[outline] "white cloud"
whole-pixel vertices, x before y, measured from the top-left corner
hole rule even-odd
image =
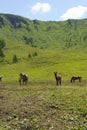
[[[65,13],[61,16],[62,20],[73,19],[78,19],[82,17],[86,12],[87,14],[87,7],[86,7],[79,5],[79,6],[68,9]]]
[[[40,2],[36,3],[34,6],[33,5],[31,9],[33,13],[35,13],[40,12],[45,13],[49,12],[51,8],[50,4],[46,3],[41,3]]]

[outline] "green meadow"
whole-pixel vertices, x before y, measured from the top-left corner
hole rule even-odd
[[[0,130],[59,130],[87,130],[87,72],[86,70],[87,66],[86,62],[87,62],[86,48],[84,51],[80,50],[66,49],[68,50],[43,50],[35,48],[33,48],[29,46],[20,45],[16,46],[15,45],[13,46],[9,46],[4,48],[4,52],[6,56],[4,58],[0,65],[0,73],[3,77],[3,81],[0,84]],[[27,85],[22,85],[20,86],[18,81],[20,72],[28,73],[29,77],[29,81]],[[57,71],[62,77],[62,85],[60,86],[56,86],[55,78],[54,77],[54,72]],[[70,84],[70,78],[74,75],[78,76],[76,75],[82,76],[82,81],[80,84],[77,80],[75,83]],[[13,56],[15,53],[18,59],[17,63],[12,63]],[[33,55],[36,53],[38,55]],[[30,54],[31,56],[28,55]]]
[[[3,50],[5,50],[5,57],[1,63],[0,66],[0,74],[3,76],[3,80],[8,82],[11,81],[17,81],[20,72],[23,72],[28,74],[31,82],[37,81],[38,82],[43,81],[45,82],[50,81],[54,82],[54,72],[57,71],[62,76],[62,80],[65,82],[69,82],[71,77],[75,75],[78,76],[82,76],[84,82],[85,81],[86,83],[87,78],[87,74],[86,70],[87,66],[87,52],[85,48],[84,51],[80,49],[76,50],[71,49],[59,50],[43,50],[35,48],[33,48],[27,45],[15,45],[13,46],[9,46]],[[15,55],[15,53],[18,59],[17,63],[13,63],[13,56]],[[36,54],[36,55],[33,54],[37,53]]]

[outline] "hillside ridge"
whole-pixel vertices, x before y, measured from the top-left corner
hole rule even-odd
[[[0,14],[0,39],[4,39],[8,45],[10,42],[10,44],[15,43],[20,44],[20,43],[27,44],[33,47],[37,47],[42,49],[45,48],[45,49],[48,48],[60,48],[64,49],[67,48],[76,48],[85,47],[87,46],[86,41],[87,43],[87,28],[86,30],[87,23],[87,19],[77,20],[69,19],[65,21],[47,21],[31,20],[27,18],[23,18],[25,17],[9,14]],[[12,40],[12,43],[11,42]]]

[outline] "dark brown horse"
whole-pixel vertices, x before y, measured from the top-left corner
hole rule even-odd
[[[54,74],[56,81],[56,85],[61,85],[61,75],[60,75],[56,72],[54,72]]]
[[[20,73],[19,77],[19,81],[20,85],[23,84],[27,84],[28,80],[28,75],[23,73]]]
[[[82,78],[81,76],[74,76],[72,77],[71,78],[71,83],[74,82],[76,81],[74,80],[79,80],[77,81],[81,82]]]
[[[2,81],[2,76],[0,76],[0,81]]]

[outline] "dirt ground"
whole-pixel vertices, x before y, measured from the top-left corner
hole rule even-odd
[[[47,92],[49,88],[48,87],[46,91],[43,87],[43,89],[40,87],[36,88],[32,86],[33,87],[27,86],[21,86],[17,84],[11,84],[7,83],[9,84],[0,84],[0,128],[1,128],[0,130],[71,130],[73,125],[76,126],[74,125],[78,122],[75,120],[74,122],[73,118],[67,119],[68,116],[69,118],[69,113],[66,113],[66,111],[62,110],[62,105],[55,102],[55,95],[53,94],[51,94],[51,92],[53,88],[50,88],[50,96],[49,96]],[[51,97],[52,98],[47,98],[50,97]]]

